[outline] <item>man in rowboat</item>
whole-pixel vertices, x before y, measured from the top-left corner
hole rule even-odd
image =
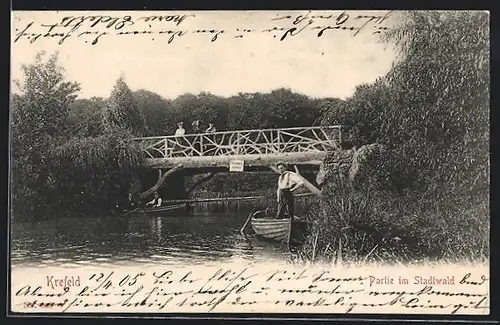
[[[276,166],[278,171],[280,175],[278,179],[277,201],[278,203],[277,219],[284,218],[285,208],[290,218],[293,218],[294,214],[294,201],[293,192],[299,187],[303,185],[303,180],[295,173],[287,170],[286,164],[280,162]]]
[[[160,207],[162,204],[162,200],[159,195],[158,193],[155,193],[154,199],[146,203],[146,206]]]

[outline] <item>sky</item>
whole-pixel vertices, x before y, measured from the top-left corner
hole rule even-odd
[[[80,97],[108,97],[118,77],[123,74],[127,83],[132,90],[145,89],[155,92],[166,98],[174,98],[184,93],[210,92],[222,96],[230,96],[242,92],[266,92],[283,87],[314,97],[334,97],[345,98],[351,95],[357,85],[374,81],[388,72],[395,58],[394,49],[377,41],[379,36],[373,33],[378,25],[371,21],[355,37],[352,31],[338,30],[326,30],[321,37],[317,37],[318,30],[311,30],[313,26],[336,26],[337,18],[342,12],[273,11],[209,12],[71,12],[41,11],[37,12],[13,12],[13,40],[26,31],[12,46],[11,73],[13,80],[22,77],[21,65],[33,62],[36,54],[43,50],[48,53],[59,52],[61,65],[65,68],[67,78],[81,83]],[[86,20],[59,46],[60,37],[39,37],[32,44],[25,34],[45,34],[48,28],[41,25],[54,25],[66,17],[77,17],[87,15],[109,16],[93,27],[89,27],[93,22]],[[348,17],[343,27],[361,26],[368,19],[353,19],[360,15],[383,15],[387,12],[347,12],[341,18]],[[148,31],[156,34],[128,35],[117,35],[117,25],[126,14],[130,16],[134,26],[124,26],[121,31]],[[298,34],[279,40],[285,31],[265,32],[264,29],[296,27],[299,31],[310,19],[314,22]],[[146,22],[140,17],[147,17],[153,15],[187,16],[179,23],[166,19]],[[106,32],[95,45],[90,44],[96,35],[80,35],[84,32]],[[172,34],[157,34],[160,30],[186,33],[168,42]],[[54,26],[53,32],[66,33],[73,27]],[[113,19],[108,17],[120,18],[109,30],[104,27]],[[300,15],[308,17],[296,25],[291,22]],[[215,30],[215,33],[195,33],[196,30]],[[391,24],[392,16],[378,26]],[[220,30],[225,30],[212,42],[212,37]],[[288,19],[271,20],[286,16],[293,17]],[[332,16],[323,18],[313,17],[317,15]],[[241,32],[244,28],[253,32]],[[82,19],[73,21],[73,25]]]

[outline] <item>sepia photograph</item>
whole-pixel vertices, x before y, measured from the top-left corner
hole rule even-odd
[[[390,313],[489,314],[490,205],[489,180],[490,17],[488,11],[343,11],[14,11],[12,15],[9,165],[10,313],[132,312],[167,313]]]

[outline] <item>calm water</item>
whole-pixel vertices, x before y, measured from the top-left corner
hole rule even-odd
[[[290,255],[286,245],[264,241],[253,237],[245,238],[239,232],[249,213],[250,207],[238,206],[238,208],[224,211],[207,213],[202,211],[155,214],[120,217],[88,218],[71,218],[35,223],[12,223],[11,257],[13,266],[54,266],[77,267],[84,265],[115,265],[133,263],[154,263],[165,264],[188,263],[196,264],[238,259],[252,261],[274,259],[286,260]]]

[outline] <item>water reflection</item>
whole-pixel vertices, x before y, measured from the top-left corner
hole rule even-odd
[[[181,212],[176,214],[140,215],[123,217],[87,218],[71,218],[35,223],[18,223],[12,225],[11,257],[13,266],[30,264],[36,266],[62,265],[68,267],[76,267],[87,264],[110,265],[118,265],[122,263],[146,263],[157,262],[161,264],[181,263],[200,264],[215,263],[222,260],[239,259],[249,260],[270,259],[283,259],[289,256],[287,245],[260,240],[256,238],[242,236],[239,231],[251,209],[238,206],[239,212],[198,213],[194,215]]]

